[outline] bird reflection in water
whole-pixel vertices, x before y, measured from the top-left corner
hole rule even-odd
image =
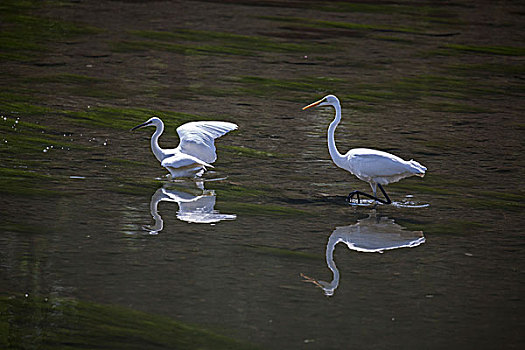
[[[375,210],[366,218],[358,220],[356,224],[339,227],[335,229],[329,238],[326,249],[326,261],[329,268],[333,273],[333,280],[329,282],[314,279],[303,274],[301,274],[305,282],[310,282],[321,288],[327,296],[332,296],[338,286],[340,275],[333,258],[333,253],[336,245],[341,242],[345,243],[349,249],[361,252],[382,253],[385,251],[400,248],[410,248],[418,246],[425,242],[425,239],[422,231],[409,231],[394,222],[394,220],[383,216],[377,216]]]
[[[164,223],[162,218],[158,211],[158,204],[163,201],[178,203],[179,207],[177,214],[177,219],[190,223],[205,223],[209,224],[216,223],[223,220],[232,220],[236,219],[236,214],[222,214],[215,210],[216,195],[214,191],[204,189],[203,181],[199,181],[195,183],[198,188],[192,189],[172,184],[165,184],[161,187],[152,195],[150,203],[150,211],[154,221],[153,225],[142,226],[147,231],[151,234],[157,234],[163,229]]]

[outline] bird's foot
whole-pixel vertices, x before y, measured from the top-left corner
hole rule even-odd
[[[312,278],[307,276],[302,273],[300,273],[300,275],[303,279],[303,282],[313,283],[315,285],[321,288],[322,288],[322,284],[321,286],[318,281]]]
[[[386,200],[381,199],[373,195],[368,194],[364,192],[358,191],[357,190],[350,193],[347,198],[347,202],[350,204],[354,203],[353,202],[353,196],[357,197],[357,204],[361,204],[361,201],[360,196],[362,196],[368,198],[372,200],[374,205],[376,205],[380,203],[383,204],[391,204],[391,200],[390,199],[382,187],[382,186],[378,185],[383,193],[386,199]],[[365,203],[368,204],[367,200]]]
[[[346,199],[346,200],[348,203],[352,203],[354,195],[356,198],[357,196],[357,203],[360,204],[360,192],[358,191],[354,191],[350,193],[349,193]]]

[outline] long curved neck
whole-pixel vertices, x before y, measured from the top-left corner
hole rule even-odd
[[[150,211],[151,215],[154,220],[154,225],[150,227],[151,232],[157,233],[163,230],[163,220],[161,216],[159,215],[158,210],[158,205],[161,200],[162,200],[163,194],[162,188],[159,188],[154,194],[151,199],[150,204]]]
[[[335,249],[336,244],[340,241],[339,237],[332,235],[329,239],[329,241],[327,245],[326,254],[326,261],[329,268],[333,273],[333,279],[331,283],[330,284],[335,288],[333,289],[337,288],[337,286],[339,282],[339,272],[335,264],[333,257],[333,253]]]
[[[159,145],[158,140],[161,134],[162,134],[164,130],[164,126],[162,123],[158,125],[156,125],[156,129],[154,133],[151,138],[151,147],[152,151],[157,159],[161,161],[165,158],[165,154],[163,150]]]
[[[332,106],[335,108],[335,118],[331,123],[328,129],[328,144],[329,152],[335,164],[343,169],[344,161],[344,157],[338,150],[335,144],[335,130],[339,123],[341,119],[341,107],[339,103],[337,103]]]

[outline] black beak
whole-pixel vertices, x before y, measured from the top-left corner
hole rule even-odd
[[[151,122],[145,122],[145,123],[138,125],[132,128],[130,131],[133,131],[139,128],[144,127],[151,124]]]

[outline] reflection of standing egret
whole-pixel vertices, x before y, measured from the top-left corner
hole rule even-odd
[[[303,110],[315,106],[331,106],[335,108],[336,113],[335,118],[330,125],[328,131],[328,142],[329,152],[335,164],[339,167],[350,172],[361,180],[369,183],[373,192],[373,196],[360,191],[353,191],[348,196],[349,202],[355,195],[360,203],[360,195],[362,195],[385,204],[390,204],[391,201],[382,186],[391,183],[396,182],[406,177],[415,175],[423,177],[427,169],[422,165],[414,160],[406,161],[392,154],[386,152],[363,148],[352,149],[344,155],[340,154],[335,144],[335,140],[334,136],[335,130],[341,119],[341,108],[340,103],[337,97],[333,95],[327,95],[322,99],[307,106],[303,107]],[[386,200],[381,199],[377,197],[377,186],[381,190]]]
[[[179,145],[174,149],[164,149],[159,146],[158,140],[164,129],[164,124],[160,118],[156,117],[152,117],[146,122],[131,129],[132,131],[142,127],[151,126],[155,126],[156,129],[151,139],[151,149],[155,156],[170,173],[173,178],[178,177],[199,176],[208,167],[214,167],[209,163],[213,163],[217,158],[214,140],[230,131],[237,129],[237,125],[233,123],[218,121],[208,121],[190,122],[178,127],[177,130],[180,140]]]
[[[163,220],[161,216],[158,212],[158,204],[162,201],[174,202],[178,203],[179,207],[177,214],[177,219],[191,223],[215,223],[224,220],[232,220],[236,219],[236,214],[221,214],[214,209],[216,198],[214,191],[204,189],[200,186],[200,194],[197,195],[193,194],[186,189],[178,188],[176,189],[172,186],[165,185],[157,190],[153,195],[150,202],[150,211],[155,223],[151,226],[144,226],[143,228],[153,234],[159,233],[163,228]]]
[[[301,274],[305,282],[311,282],[323,289],[326,295],[332,296],[339,283],[339,271],[336,266],[333,257],[333,252],[337,244],[341,242],[345,243],[349,249],[361,252],[371,252],[382,253],[386,250],[409,247],[415,247],[425,242],[425,239],[422,231],[408,231],[387,217],[376,217],[375,211],[366,218],[360,220],[355,224],[336,228],[331,235],[328,241],[326,249],[326,261],[329,268],[333,273],[333,281],[327,282],[314,279]]]

